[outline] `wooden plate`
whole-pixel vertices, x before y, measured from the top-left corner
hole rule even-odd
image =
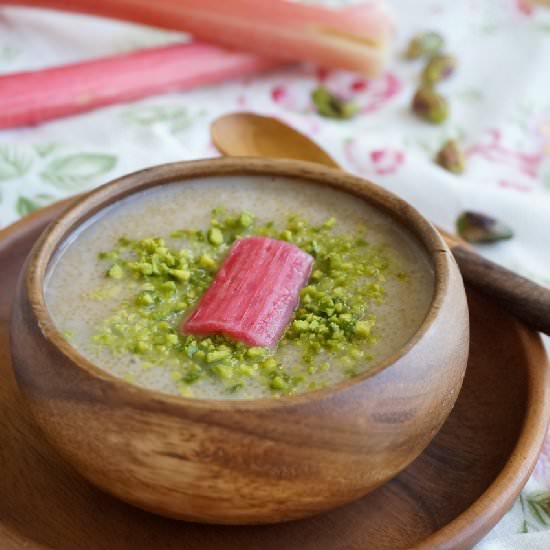
[[[508,509],[531,473],[544,437],[550,406],[547,358],[539,337],[482,297],[469,290],[472,333],[471,356],[463,389],[450,418],[427,450],[405,471],[378,490],[355,503],[311,519],[271,526],[251,527],[224,527],[192,524],[164,519],[131,507],[97,490],[80,477],[56,455],[35,426],[15,383],[9,360],[9,311],[17,276],[26,255],[42,230],[68,203],[63,202],[42,210],[0,232],[0,508],[0,538],[3,548],[50,548],[62,550],[139,549],[186,550],[274,550],[278,549],[325,550],[428,548],[469,548],[487,532]]]

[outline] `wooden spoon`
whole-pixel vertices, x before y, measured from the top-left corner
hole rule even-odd
[[[244,112],[225,115],[215,120],[211,126],[212,141],[221,153],[228,156],[252,156],[303,160],[318,163],[334,168],[340,168],[336,162],[311,139],[277,119]],[[482,257],[462,240],[438,227],[444,239],[453,253],[465,281],[492,298],[511,313],[537,330],[550,335],[550,290],[535,283]]]

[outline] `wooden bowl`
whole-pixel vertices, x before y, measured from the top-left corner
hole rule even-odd
[[[348,174],[304,162],[241,158],[230,158],[163,165],[125,176],[86,195],[47,228],[32,250],[19,281],[12,314],[11,347],[16,378],[40,427],[65,459],[85,477],[105,491],[144,509],[171,517],[203,522],[236,524],[271,523],[309,516],[361,497],[394,476],[416,458],[435,435],[451,411],[460,390],[467,361],[469,335],[467,306],[461,276],[447,247],[432,226],[410,205],[375,185]],[[418,237],[430,255],[435,273],[435,290],[429,313],[414,337],[387,361],[356,377],[318,391],[276,399],[229,401],[175,397],[139,388],[107,374],[78,354],[55,328],[47,310],[44,297],[44,279],[53,254],[78,226],[116,200],[157,185],[211,176],[257,175],[280,176],[312,181],[346,191],[384,211]]]

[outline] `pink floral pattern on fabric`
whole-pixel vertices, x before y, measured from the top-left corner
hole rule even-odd
[[[355,171],[367,175],[375,174],[380,176],[384,176],[394,174],[399,171],[406,160],[406,156],[403,150],[391,147],[387,147],[368,150],[361,146],[359,140],[353,139],[347,142],[344,147],[344,151],[347,162],[352,166]]]
[[[466,155],[471,156],[478,155],[491,162],[508,166],[532,178],[536,177],[541,163],[545,155],[543,149],[529,153],[514,148],[505,144],[502,131],[498,129],[490,129],[487,133],[487,137],[484,141],[471,146],[466,151]]]
[[[364,115],[376,112],[381,109],[397,97],[404,87],[401,81],[396,74],[389,72],[376,79],[367,79],[350,72],[324,69],[317,69],[313,74],[318,85],[325,86],[330,92],[346,100],[351,100],[355,101]],[[288,83],[278,83],[270,88],[270,97],[272,102],[285,109],[299,113],[310,113],[315,111],[310,95],[315,86],[312,82],[310,89],[304,88],[302,82]]]
[[[392,72],[388,72],[376,79],[369,79],[363,78],[355,74],[343,71],[329,71],[325,70],[317,73],[318,83],[324,85],[333,93],[347,100],[353,100],[358,104],[362,113],[367,114],[376,112],[387,104],[399,94],[403,88],[403,84],[396,74]]]

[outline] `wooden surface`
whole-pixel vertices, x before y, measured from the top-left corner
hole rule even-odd
[[[485,294],[495,299],[510,312],[533,328],[550,335],[550,289],[541,286],[528,279],[497,265],[471,250],[461,245],[452,248],[453,254],[460,268],[464,279],[468,281]]]
[[[333,168],[339,167],[335,161],[311,139],[278,119],[245,112],[236,112],[219,117],[211,125],[211,133],[212,141],[221,153],[228,156],[248,156],[297,159],[313,162]],[[451,249],[460,268],[464,280],[499,303],[503,307],[533,328],[550,335],[550,290],[512,272],[478,254],[461,239],[442,229],[437,228]]]
[[[400,475],[370,495],[352,504],[315,518],[273,526],[253,527],[218,527],[167,520],[138,510],[97,490],[62,461],[36,428],[22,397],[16,387],[9,360],[8,333],[9,311],[17,274],[29,249],[47,222],[59,213],[63,206],[59,204],[37,213],[0,233],[0,466],[0,541],[3,549],[104,550],[182,550],[279,550],[283,548],[307,550],[398,550],[411,547],[453,549],[468,548],[496,523],[522,487],[532,468],[542,440],[548,415],[548,369],[543,368],[546,360],[540,339],[489,302],[473,292],[469,292],[471,320],[471,354],[463,388],[453,411],[443,428],[423,454]]]
[[[285,160],[227,158],[163,165],[131,174],[92,192],[62,216],[44,233],[30,259],[24,284],[19,286],[12,314],[12,358],[17,381],[43,431],[79,473],[111,494],[147,510],[182,519],[227,524],[273,523],[293,519],[300,519],[355,500],[381,485],[412,462],[425,448],[449,415],[461,387],[468,354],[468,318],[465,292],[456,264],[437,232],[411,206],[382,189],[352,175],[311,164]],[[53,325],[44,302],[43,283],[48,263],[57,249],[79,224],[123,197],[160,185],[210,178],[268,176],[275,184],[285,178],[330,186],[352,194],[394,217],[396,223],[408,228],[425,247],[435,273],[433,301],[424,320],[411,340],[392,356],[355,377],[320,390],[294,396],[248,400],[209,400],[177,397],[144,390],[106,374],[77,353]]]
[[[266,117],[250,113],[235,113],[218,117],[211,126],[211,136],[214,144],[222,154],[229,156],[254,156],[312,161],[333,168],[339,168],[338,164],[323,150],[308,137],[273,117]]]

